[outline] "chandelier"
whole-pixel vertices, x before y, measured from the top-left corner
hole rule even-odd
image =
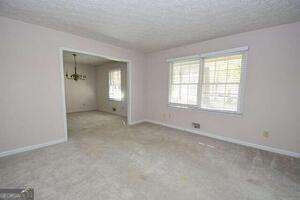
[[[66,72],[65,77],[68,79],[72,79],[76,81],[81,80],[86,80],[86,76],[81,74],[78,74],[77,71],[77,65],[76,58],[76,54],[72,54],[74,59],[74,65],[75,69],[74,70],[74,75],[73,73],[70,77],[68,74],[68,72]]]

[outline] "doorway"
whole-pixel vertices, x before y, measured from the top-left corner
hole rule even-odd
[[[80,116],[86,116],[92,113],[97,114],[98,118],[94,123],[105,115],[111,115],[120,116],[124,125],[131,123],[131,72],[130,61],[124,60],[87,52],[64,48],[60,48],[60,64],[62,81],[63,103],[64,123],[65,127],[66,139],[68,138],[68,122],[67,118],[78,115],[75,113],[80,113]]]

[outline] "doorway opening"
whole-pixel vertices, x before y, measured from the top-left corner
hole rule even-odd
[[[70,49],[62,48],[60,51],[60,60],[62,79],[63,103],[64,120],[66,139],[73,130],[69,127],[77,128],[86,127],[88,122],[92,126],[96,126],[102,123],[109,123],[110,119],[117,117],[124,126],[131,123],[131,89],[130,85],[131,81],[131,76],[130,61],[113,58],[106,56]],[[71,124],[75,122],[78,124]]]

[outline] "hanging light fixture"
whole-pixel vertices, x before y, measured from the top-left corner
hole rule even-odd
[[[77,67],[76,56],[77,56],[76,54],[72,54],[74,59],[74,74],[73,74],[70,76],[69,77],[68,72],[66,72],[65,77],[68,79],[72,79],[76,81],[81,80],[86,80],[86,76],[84,75],[78,74],[77,71]]]

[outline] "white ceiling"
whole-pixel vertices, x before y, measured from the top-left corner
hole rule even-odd
[[[0,0],[0,15],[51,28],[102,41],[111,43],[115,45],[137,49],[146,52],[150,52],[224,36],[237,33],[293,22],[300,21],[300,0]]]
[[[74,59],[72,54],[75,53],[76,55],[76,62],[79,64],[83,64],[95,66],[100,65],[104,63],[110,62],[114,62],[114,61],[101,57],[89,55],[87,54],[78,53],[74,52],[65,51],[64,50],[63,55],[64,62],[74,63]]]

